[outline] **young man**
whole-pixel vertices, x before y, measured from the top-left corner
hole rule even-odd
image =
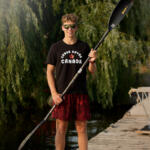
[[[87,145],[88,141],[86,128],[87,126],[87,121],[90,117],[89,102],[86,87],[86,66],[82,72],[71,86],[62,100],[62,98],[60,95],[64,90],[77,72],[88,56],[91,56],[88,66],[88,70],[92,73],[96,72],[96,67],[95,63],[96,57],[96,52],[92,48],[90,51],[88,44],[85,43],[77,39],[75,34],[77,30],[78,18],[73,14],[67,14],[62,17],[62,30],[64,33],[64,38],[51,46],[47,59],[47,78],[53,100],[53,102],[57,105],[52,114],[52,117],[56,119],[56,131],[55,142],[56,150],[65,150],[65,136],[68,125],[68,121],[75,120],[75,124],[78,135],[78,144],[80,150],[87,150]],[[54,74],[56,70],[56,79]]]

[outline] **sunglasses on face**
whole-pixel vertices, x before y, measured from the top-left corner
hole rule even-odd
[[[76,24],[66,24],[62,26],[66,29],[72,28],[70,29],[75,29],[76,28]]]

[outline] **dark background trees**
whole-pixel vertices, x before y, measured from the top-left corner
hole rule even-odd
[[[106,30],[109,18],[118,1],[119,0],[70,0],[72,1],[64,0],[28,0],[24,1],[18,0],[0,0],[0,107],[1,113],[0,117],[1,119],[11,113],[17,116],[21,109],[33,107],[42,108],[47,102],[46,100],[50,93],[47,86],[45,73],[46,67],[45,62],[48,51],[51,44],[62,38],[63,34],[60,27],[60,19],[63,14],[68,13],[75,13],[80,17],[79,30],[77,34],[78,38],[88,43],[93,48]],[[134,68],[139,62],[144,63],[149,53],[149,46],[150,32],[149,25],[150,21],[149,16],[149,11],[150,5],[148,0],[136,0],[132,9],[118,27],[111,32],[103,44],[98,50],[97,68],[97,72],[94,77],[88,76],[88,89],[91,100],[97,100],[105,108],[112,106],[114,103],[122,103],[123,99],[127,101],[127,93],[130,87],[137,85],[136,71]]]

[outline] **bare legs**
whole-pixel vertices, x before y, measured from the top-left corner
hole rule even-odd
[[[68,122],[67,121],[59,120],[57,118],[56,123],[56,129],[55,144],[56,150],[64,150],[65,148],[65,137],[68,125]]]
[[[87,125],[86,121],[76,121],[75,123],[77,132],[78,134],[78,141],[79,149],[82,150],[88,150],[88,145],[87,130]]]
[[[56,131],[55,142],[56,150],[64,150],[65,148],[65,137],[68,125],[68,121],[58,120],[57,118],[56,123]],[[75,124],[78,135],[78,141],[79,149],[81,150],[85,150],[89,149],[87,147],[88,143],[87,132],[87,126],[86,128],[87,124],[86,121],[75,121]]]

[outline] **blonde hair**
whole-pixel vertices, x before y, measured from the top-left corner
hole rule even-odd
[[[68,21],[75,22],[73,23],[78,24],[78,16],[77,16],[74,14],[65,14],[67,15],[63,15],[61,19],[62,24],[63,24]]]

